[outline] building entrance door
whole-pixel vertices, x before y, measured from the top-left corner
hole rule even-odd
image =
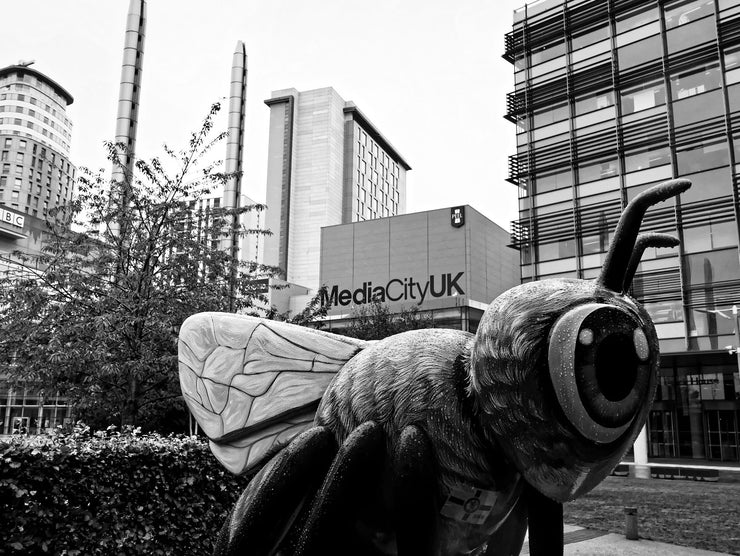
[[[676,457],[676,446],[675,437],[674,416],[672,411],[662,410],[651,410],[649,418],[650,444],[649,457],[668,458]]]
[[[705,420],[707,427],[708,449],[708,458],[714,460],[740,462],[740,443],[738,421],[738,412],[733,410],[707,410],[705,413]]]

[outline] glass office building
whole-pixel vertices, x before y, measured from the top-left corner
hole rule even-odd
[[[740,303],[740,260],[738,250],[738,184],[740,180],[740,3],[736,0],[540,0],[515,11],[513,30],[505,36],[505,58],[515,66],[515,89],[507,97],[507,119],[516,124],[517,150],[509,159],[509,181],[520,188],[519,218],[512,226],[512,243],[519,249],[522,281],[559,277],[595,278],[599,274],[612,232],[626,203],[647,187],[674,177],[690,178],[694,186],[678,199],[661,204],[649,210],[641,230],[673,233],[681,239],[680,247],[646,251],[634,282],[633,293],[644,304],[656,324],[662,351],[659,388],[647,430],[649,458],[684,458],[740,462],[740,380],[737,357],[727,350],[739,346],[737,307]]]

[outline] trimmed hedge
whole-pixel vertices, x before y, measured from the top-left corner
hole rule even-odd
[[[211,554],[216,535],[229,511],[248,482],[243,478],[235,477],[222,468],[211,454],[206,441],[197,438],[150,435],[141,436],[136,430],[122,435],[111,430],[90,435],[89,429],[78,427],[73,433],[34,437],[16,437],[0,442],[0,513],[3,540],[0,544],[0,554],[80,556],[91,554],[128,555]]]

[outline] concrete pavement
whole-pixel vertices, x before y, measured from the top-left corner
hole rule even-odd
[[[635,540],[627,540],[624,535],[611,533],[569,525],[565,525],[564,532],[565,556],[726,556],[726,553],[722,553],[685,547],[643,539]],[[528,542],[526,540],[521,555],[529,554]]]

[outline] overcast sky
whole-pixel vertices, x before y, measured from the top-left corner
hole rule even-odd
[[[149,0],[136,156],[148,158],[161,153],[160,144],[184,145],[190,131],[196,130],[211,103],[228,95],[231,59],[237,39],[245,42],[248,58],[247,105],[243,191],[255,201],[264,201],[269,108],[263,102],[274,90],[292,87],[302,91],[332,85],[344,99],[353,101],[414,168],[407,175],[407,212],[413,212],[468,203],[508,230],[510,221],[516,218],[516,188],[505,181],[508,156],[514,153],[514,125],[503,119],[506,93],[513,89],[513,67],[501,58],[504,33],[511,30],[513,10],[525,5],[523,0],[220,0],[208,3],[191,0]],[[107,167],[101,142],[113,138],[125,23],[129,0],[27,0],[3,3],[3,30],[0,34],[0,67],[34,59],[34,68],[58,82],[75,97],[68,113],[73,120],[72,161],[76,166]]]

